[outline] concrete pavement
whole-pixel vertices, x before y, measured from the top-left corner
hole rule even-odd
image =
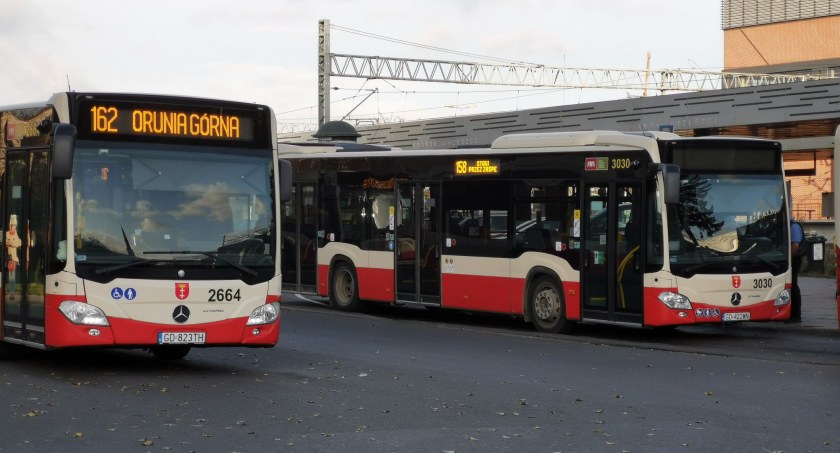
[[[840,333],[840,325],[838,325],[838,309],[835,295],[836,287],[836,279],[800,276],[799,283],[802,299],[802,324],[783,324],[787,327],[814,330],[828,330]]]

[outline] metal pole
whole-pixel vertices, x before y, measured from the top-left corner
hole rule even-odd
[[[331,71],[330,46],[329,20],[320,20],[318,24],[318,122],[320,127],[330,120],[330,113],[329,109],[330,103],[330,75]]]

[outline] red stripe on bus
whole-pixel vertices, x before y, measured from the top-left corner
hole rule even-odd
[[[328,283],[329,281],[329,266],[319,264],[317,267],[317,292],[319,296],[327,297],[329,293]]]
[[[361,299],[366,300],[388,302],[393,302],[395,298],[394,292],[395,278],[393,269],[369,268],[358,268],[357,270],[359,285],[359,294]]]
[[[504,277],[497,277],[446,273],[442,275],[442,307],[449,308],[505,313],[522,313],[522,288],[523,282]]]
[[[452,308],[522,315],[527,295],[525,291],[525,279],[458,274],[443,274],[442,279],[443,284],[442,307],[447,308]],[[563,282],[562,287],[567,319],[579,320],[581,316],[580,299],[580,282]]]

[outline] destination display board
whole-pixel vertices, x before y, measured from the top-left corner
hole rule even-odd
[[[139,99],[128,100],[90,97],[81,97],[77,105],[77,131],[79,139],[172,142],[193,142],[197,144],[207,144],[247,146],[265,146],[270,129],[268,108],[239,108],[228,105],[199,105],[186,102],[178,102],[178,98],[145,100]]]

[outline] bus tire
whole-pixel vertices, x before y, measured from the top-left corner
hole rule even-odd
[[[158,360],[179,360],[184,358],[191,350],[191,345],[165,345],[163,346],[156,346],[151,348],[151,351]]]
[[[566,319],[563,295],[559,288],[559,285],[552,279],[548,277],[541,277],[536,280],[532,286],[529,297],[529,308],[533,324],[538,331],[549,333],[568,333],[572,331],[575,323]]]
[[[361,308],[361,304],[358,293],[358,285],[357,276],[354,267],[346,262],[343,261],[336,264],[333,270],[330,283],[329,299],[331,306],[343,311],[356,311]]]

